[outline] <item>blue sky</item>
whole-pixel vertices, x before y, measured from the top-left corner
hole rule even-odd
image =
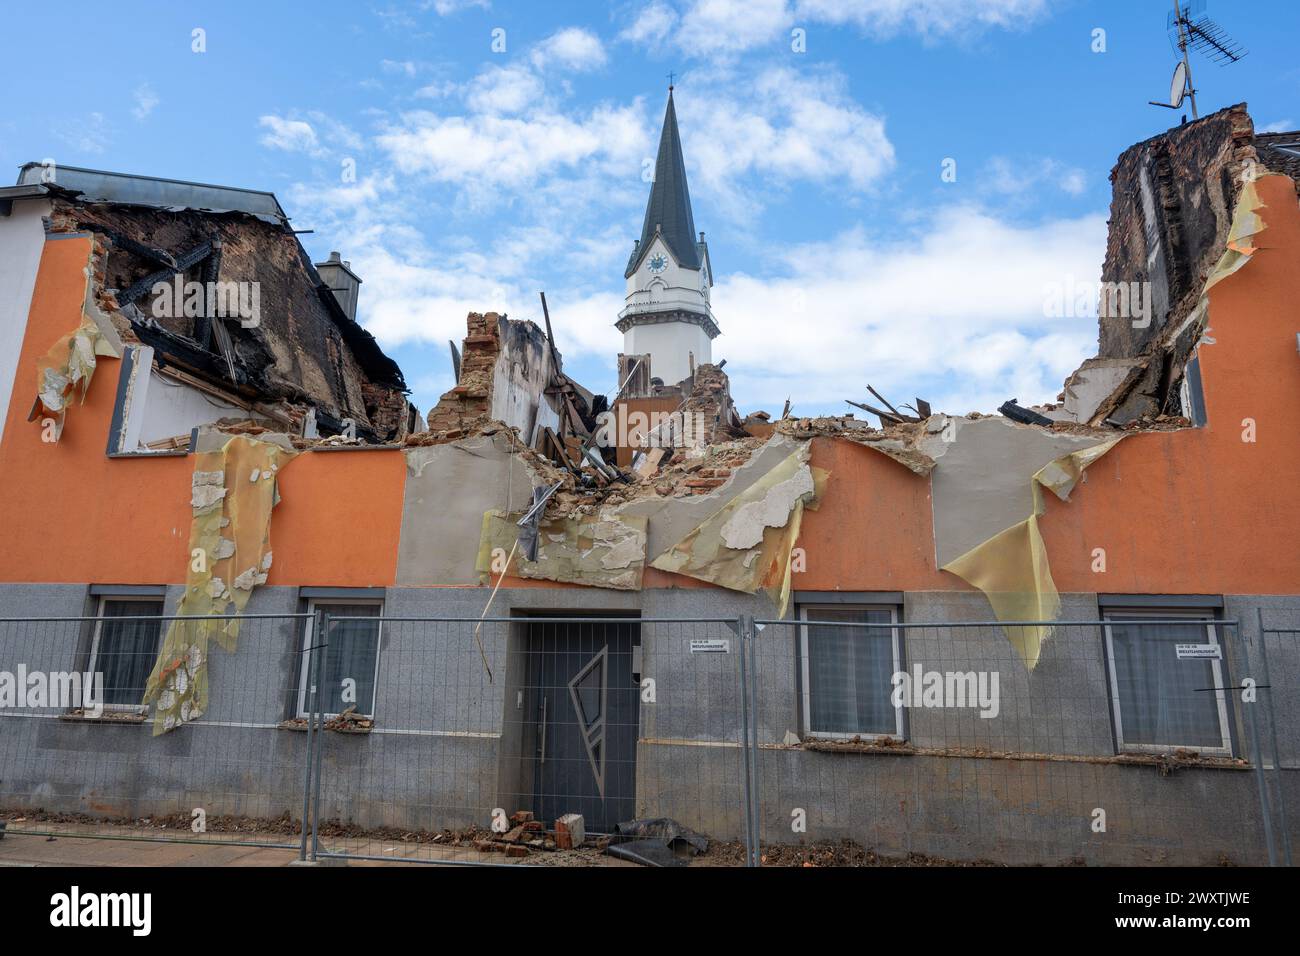
[[[451,384],[446,340],[462,338],[468,310],[540,319],[537,291],[545,289],[567,370],[593,390],[612,390],[621,336],[612,328],[624,294],[622,269],[640,226],[670,70],[676,73],[677,102],[697,228],[706,231],[717,278],[712,301],[723,334],[714,344],[742,409],[778,411],[789,396],[797,413],[842,412],[872,384],[898,405],[920,395],[946,411],[990,410],[1012,395],[1027,403],[1054,399],[1064,377],[1096,349],[1094,316],[1045,317],[1047,295],[1098,280],[1104,246],[1111,166],[1121,150],[1176,123],[1179,114],[1145,105],[1165,95],[1174,63],[1163,0],[660,0],[615,4],[449,0],[356,2],[64,3],[56,16],[34,4],[11,5],[4,16],[10,41],[0,65],[7,106],[0,114],[0,159],[11,168],[35,160],[274,190],[317,260],[338,248],[363,278],[359,318],[401,364],[422,410]],[[1300,4],[1281,0],[1211,1],[1206,11],[1251,52],[1229,68],[1193,59],[1202,114],[1246,100],[1259,129],[1300,127]],[[955,159],[956,181],[942,181],[944,160]],[[1095,29],[1105,30],[1105,52],[1093,52]]]

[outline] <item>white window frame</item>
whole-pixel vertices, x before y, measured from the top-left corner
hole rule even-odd
[[[1177,750],[1186,750],[1208,755],[1232,757],[1231,732],[1222,664],[1223,645],[1219,638],[1216,618],[1205,611],[1175,608],[1163,609],[1107,607],[1103,613],[1105,644],[1109,685],[1117,748],[1122,753],[1155,754],[1169,754]],[[1123,734],[1123,724],[1113,641],[1112,623],[1139,622],[1143,619],[1162,621],[1204,621],[1208,642],[1220,648],[1220,659],[1210,659],[1214,683],[1222,747],[1205,747],[1183,743],[1149,744],[1126,743]]]
[[[296,714],[297,719],[307,719],[308,679],[311,648],[317,609],[335,606],[353,607],[362,606],[375,608],[377,617],[383,617],[384,600],[379,599],[313,598],[308,600],[308,611],[311,616],[305,620],[303,643],[300,649],[300,675]],[[378,623],[375,658],[374,690],[371,713],[357,712],[358,716],[374,720],[378,707],[380,668],[382,654],[383,620]],[[323,719],[338,717],[337,713],[323,712]]]
[[[103,622],[112,619],[105,616],[106,605],[110,603],[131,603],[156,602],[159,606],[158,615],[161,619],[165,612],[165,600],[163,596],[145,595],[101,595],[97,598],[95,622],[85,670],[92,675],[96,673],[96,663],[98,658]],[[145,703],[133,704],[111,704],[105,702],[102,710],[125,713],[140,714],[148,714],[150,705]],[[159,646],[164,637],[160,625]]]
[[[901,742],[905,740],[904,707],[894,707],[895,717],[895,730],[893,734],[879,733],[812,731],[811,726],[810,656],[808,634],[808,610],[889,611],[891,625],[899,624],[899,607],[889,604],[826,604],[813,602],[799,605],[801,704],[803,736],[807,738],[831,740],[893,740]],[[893,673],[898,673],[902,669],[900,628],[895,626],[890,628],[893,668]],[[810,623],[833,626],[838,622],[814,620]],[[865,632],[877,628],[863,628]]]

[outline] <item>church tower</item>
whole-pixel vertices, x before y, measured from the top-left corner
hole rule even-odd
[[[615,327],[624,334],[624,352],[627,356],[650,355],[650,375],[671,386],[690,376],[693,365],[711,363],[711,341],[721,333],[711,313],[710,298],[713,276],[704,234],[695,231],[671,86],[640,240],[636,240],[626,270],[626,304]]]

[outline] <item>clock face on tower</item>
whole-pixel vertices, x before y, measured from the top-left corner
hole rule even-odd
[[[651,272],[655,274],[660,274],[665,270],[667,263],[666,257],[661,254],[656,254],[649,259],[648,265]]]

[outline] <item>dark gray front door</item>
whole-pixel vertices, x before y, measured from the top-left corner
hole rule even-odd
[[[538,731],[534,778],[534,802],[547,826],[566,813],[581,813],[588,833],[610,833],[615,823],[633,818],[635,811],[635,768],[639,715],[639,687],[633,675],[633,649],[639,638],[636,622],[579,624],[535,624],[530,627],[529,653],[531,698]]]

